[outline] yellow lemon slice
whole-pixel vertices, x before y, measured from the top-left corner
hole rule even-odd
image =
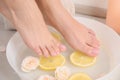
[[[87,74],[83,73],[79,73],[72,75],[69,80],[92,80]]]
[[[51,32],[51,33],[53,36],[54,37],[58,40],[61,41],[62,40],[61,35],[55,32]]]
[[[70,61],[75,65],[81,67],[88,67],[92,65],[96,62],[96,57],[92,57],[88,56],[85,54],[81,52],[76,51],[74,52],[70,55]]]
[[[54,70],[58,67],[64,65],[65,61],[65,57],[62,55],[56,55],[58,56],[53,56],[47,57],[41,56],[40,59],[40,68],[44,70]]]

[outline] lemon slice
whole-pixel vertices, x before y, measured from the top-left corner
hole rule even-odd
[[[92,80],[87,74],[83,73],[77,73],[73,75],[72,75],[69,80]]]
[[[61,41],[62,40],[61,35],[55,32],[51,32],[51,33],[53,36],[54,37],[58,40]]]
[[[44,70],[54,70],[58,67],[64,65],[65,61],[65,57],[62,55],[59,55],[55,56],[51,56],[47,58],[48,57],[41,56],[40,59],[40,68]]]
[[[81,52],[75,51],[77,52],[73,52],[70,56],[70,61],[75,65],[81,67],[88,67],[92,65],[96,62],[96,57],[92,57],[88,56],[85,54]]]

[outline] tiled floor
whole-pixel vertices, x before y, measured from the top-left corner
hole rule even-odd
[[[0,80],[19,80],[19,78],[12,68],[10,66],[8,63],[8,61],[7,61],[5,52],[3,52],[4,50],[4,46],[5,48],[9,40],[13,35],[15,32],[16,31],[9,31],[4,29],[5,24],[8,24],[6,23],[5,23],[1,16],[0,17],[0,49],[1,47],[0,52]],[[76,16],[81,16],[94,19],[100,21],[104,23],[106,21],[104,19],[100,19],[100,18],[93,17],[82,15],[78,15]]]

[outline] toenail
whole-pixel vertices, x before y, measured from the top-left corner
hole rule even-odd
[[[62,51],[66,50],[66,47],[63,45],[61,45],[61,49]]]
[[[58,54],[55,53],[51,55],[55,56]]]
[[[56,54],[59,54],[61,52],[57,51]]]
[[[58,55],[60,53],[58,49],[56,52]]]
[[[55,56],[59,54],[57,53],[55,53]]]
[[[57,53],[56,56],[60,54],[61,53]]]
[[[59,54],[57,53],[56,51],[55,55]]]
[[[99,51],[98,49],[93,49],[91,54],[98,55]]]

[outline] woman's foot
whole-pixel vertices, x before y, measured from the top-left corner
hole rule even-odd
[[[43,55],[47,57],[50,56],[54,56],[65,50],[65,46],[63,45],[54,38],[53,37],[49,31],[48,30],[46,25],[44,21],[41,13],[35,1],[34,0],[28,1],[30,0],[15,0],[14,4],[11,2],[9,2],[13,0],[9,0],[9,1],[6,1],[6,3],[9,9],[10,13],[12,17],[10,20],[16,27],[16,28],[22,37],[25,43],[32,49],[37,53],[40,55]],[[8,2],[8,5],[7,3]]]
[[[63,7],[60,1],[61,0],[37,0],[37,2],[39,6],[39,7],[44,15],[44,17],[47,23],[53,26],[59,31],[61,32],[61,33],[64,37],[67,42],[75,49],[83,52],[91,56],[96,56],[99,52],[99,42],[96,37],[94,32],[91,30],[87,28],[83,25],[79,23],[74,19],[71,16]]]

